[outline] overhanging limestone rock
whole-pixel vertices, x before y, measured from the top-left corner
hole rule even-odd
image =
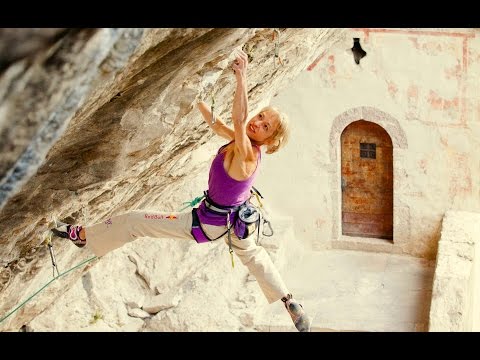
[[[92,223],[130,209],[153,207],[159,209],[172,208],[186,199],[175,193],[185,180],[194,181],[196,176],[206,179],[209,157],[204,155],[201,148],[210,142],[213,135],[194,106],[198,100],[210,101],[213,91],[218,115],[229,121],[235,82],[230,68],[231,54],[235,48],[244,47],[250,56],[248,89],[252,112],[269,102],[272,96],[309,65],[313,59],[343,37],[343,29],[281,29],[279,53],[284,63],[274,67],[274,50],[273,29],[81,29],[74,32],[69,32],[51,47],[10,65],[0,77],[0,133],[1,139],[0,178],[0,313],[6,313],[43,284],[50,273],[48,252],[42,242],[42,236],[53,214],[61,219],[83,222],[83,215]],[[2,329],[17,329],[41,312],[62,292],[69,288],[82,273],[77,271],[62,279],[62,286],[55,286],[36,297],[35,306],[27,306],[0,325]],[[79,262],[78,254],[67,243],[54,240],[58,260],[65,270]],[[188,251],[179,244],[177,251]]]

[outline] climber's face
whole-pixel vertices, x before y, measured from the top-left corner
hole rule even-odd
[[[277,129],[279,125],[279,121],[278,116],[273,110],[263,110],[249,120],[246,127],[247,136],[258,144],[267,144],[269,139],[270,139]]]

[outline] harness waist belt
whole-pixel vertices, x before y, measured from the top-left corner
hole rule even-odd
[[[226,214],[238,211],[240,207],[241,206],[222,206],[212,201],[208,195],[206,191],[205,193],[205,200],[204,198],[205,205],[208,209],[218,213]]]

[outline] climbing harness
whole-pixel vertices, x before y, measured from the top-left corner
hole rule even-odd
[[[227,228],[226,233],[228,237],[229,247],[229,252],[231,256],[232,268],[234,268],[234,261],[232,245],[231,236],[231,231],[232,227],[231,216],[234,212],[237,212],[240,208],[240,206],[228,206],[230,207],[221,206],[212,201],[208,195],[208,191],[204,191],[204,195],[205,199],[204,200],[206,208],[215,213],[219,214],[223,214],[226,216]],[[225,235],[225,232],[219,237],[217,239]],[[216,240],[215,238],[211,241]]]
[[[214,241],[228,234],[229,246],[229,251],[231,255],[232,267],[234,267],[233,251],[232,247],[231,236],[231,230],[233,226],[231,219],[232,214],[236,213],[240,208],[240,206],[229,206],[227,207],[219,205],[212,201],[208,195],[208,191],[204,191],[204,195],[196,198],[188,204],[193,204],[196,200],[201,199],[197,203],[202,199],[204,200],[205,207],[211,212],[218,215],[222,215],[226,216],[227,230],[218,237],[214,239],[209,238],[202,228],[197,212],[198,208],[192,208],[192,224],[191,233],[195,240],[199,243]]]
[[[231,235],[232,227],[238,238],[243,239],[252,234],[250,225],[255,224],[257,235],[256,244],[260,245],[259,241],[260,235],[260,223],[263,218],[263,226],[262,235],[269,237],[274,234],[270,221],[266,218],[262,201],[259,199],[264,197],[261,194],[256,188],[252,186],[251,193],[256,197],[259,207],[252,205],[248,200],[237,206],[223,206],[215,203],[208,195],[208,191],[204,191],[204,195],[196,197],[191,201],[184,202],[186,205],[182,210],[188,207],[193,207],[203,200],[205,206],[208,211],[218,215],[222,215],[226,216],[226,231],[214,239],[209,238],[202,228],[197,212],[198,208],[192,208],[192,224],[191,233],[195,240],[199,243],[214,241],[226,235],[228,236],[229,252],[231,256],[232,268],[234,267],[234,262]],[[267,232],[267,226],[270,231]]]

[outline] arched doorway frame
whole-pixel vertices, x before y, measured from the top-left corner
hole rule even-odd
[[[341,224],[341,163],[340,159],[341,149],[341,143],[340,138],[343,131],[349,124],[359,120],[365,120],[376,124],[382,127],[388,134],[392,140],[393,150],[393,175],[394,179],[393,210],[393,231],[394,233],[393,244],[398,244],[408,240],[410,231],[409,224],[409,207],[398,202],[396,189],[398,185],[395,180],[400,169],[398,160],[401,155],[408,147],[407,138],[398,120],[389,114],[373,107],[363,106],[349,109],[336,117],[333,122],[329,138],[330,144],[329,148],[330,150],[329,154],[333,172],[332,177],[332,233],[333,247],[343,247],[340,243],[346,237],[342,235]],[[396,231],[400,228],[399,224],[403,227],[403,231]],[[364,240],[371,245],[372,240]]]

